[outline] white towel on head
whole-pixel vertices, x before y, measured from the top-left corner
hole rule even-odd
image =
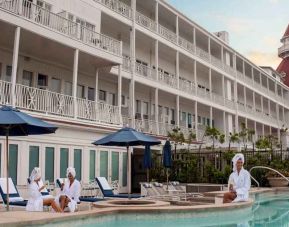
[[[40,178],[41,178],[41,171],[39,167],[35,167],[32,171],[30,177],[30,179],[31,183],[36,180]]]
[[[244,155],[242,153],[238,153],[232,158],[233,166],[233,171],[236,171],[237,169],[236,165],[238,160],[241,159],[244,165],[245,160],[244,159]]]
[[[68,167],[66,173],[67,178],[69,174],[70,173],[75,179],[76,173],[75,168],[71,167]]]

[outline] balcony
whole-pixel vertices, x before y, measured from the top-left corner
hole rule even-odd
[[[136,12],[135,16],[136,16],[135,20],[137,24],[138,24],[143,27],[144,27],[151,31],[156,32],[157,32],[157,23],[153,20],[138,12]]]
[[[158,75],[159,82],[165,85],[170,87],[178,89],[177,88],[177,80],[176,76],[172,74],[168,74],[164,72],[160,71],[159,70]]]
[[[117,13],[129,19],[132,19],[132,12],[131,7],[130,7],[124,3],[120,1],[114,0],[93,0],[97,2],[98,2],[103,5],[107,7]]]
[[[278,53],[279,57],[285,58],[285,57],[289,56],[289,43],[284,43],[283,46],[282,45],[279,49],[278,47]]]
[[[189,94],[195,94],[195,83],[191,81],[187,80],[183,78],[180,78],[179,83],[179,88],[180,90]]]
[[[117,56],[122,56],[121,42],[110,37],[98,33],[80,25],[57,14],[55,14],[27,0],[2,0],[0,3],[0,10],[9,12],[32,22],[45,27],[56,32],[58,32],[72,39],[77,40],[90,46],[101,50],[106,51]]]
[[[157,81],[157,77],[156,70],[151,68],[147,66],[136,62],[135,65],[135,71],[137,75],[147,78],[152,80]]]
[[[16,98],[16,107],[21,109],[39,113],[52,116],[59,116],[65,119],[73,119],[86,120],[84,121],[106,124],[122,125],[119,109],[118,106],[114,106],[103,103],[77,98],[74,101],[74,97],[66,95],[32,87],[25,86],[20,84],[16,84],[15,94]],[[0,81],[0,104],[11,104],[11,82]],[[75,116],[74,109],[75,103],[77,107],[77,112]]]
[[[158,34],[169,41],[175,43],[177,43],[177,35],[173,32],[163,26],[159,24],[158,29]]]

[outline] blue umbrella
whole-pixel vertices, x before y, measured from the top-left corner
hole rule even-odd
[[[172,160],[171,149],[171,145],[169,141],[170,140],[167,140],[163,148],[163,164],[166,169],[167,183],[167,190],[168,188],[168,177],[169,177],[168,173],[168,169],[172,167]]]
[[[0,136],[6,136],[6,160],[7,176],[6,174],[7,182],[7,210],[9,210],[9,186],[8,182],[9,174],[9,170],[8,149],[8,136],[26,136],[31,135],[48,134],[56,132],[57,127],[54,126],[39,119],[35,118],[16,109],[8,106],[2,106],[0,109]]]
[[[143,163],[144,167],[147,171],[147,182],[149,182],[149,170],[152,166],[151,153],[150,146],[148,145],[145,146],[144,156]]]
[[[127,153],[128,151],[127,159],[129,156],[129,147],[132,146],[136,146],[141,145],[146,146],[157,145],[161,143],[161,142],[153,137],[147,135],[137,131],[135,129],[127,127],[124,127],[116,132],[109,135],[101,139],[94,142],[93,143],[94,145],[113,146],[122,146],[127,148]],[[129,169],[129,165],[127,165],[127,172]]]

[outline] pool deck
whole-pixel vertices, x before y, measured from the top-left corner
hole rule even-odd
[[[15,226],[40,225],[58,222],[59,221],[63,221],[77,219],[84,219],[88,217],[94,217],[107,214],[128,213],[163,213],[175,212],[190,211],[195,211],[193,212],[202,211],[221,211],[235,209],[239,209],[251,207],[254,201],[251,199],[247,202],[223,204],[196,205],[192,206],[181,206],[167,205],[161,202],[156,201],[155,206],[142,206],[142,207],[130,205],[130,206],[111,207],[101,208],[95,207],[87,203],[83,203],[80,207],[80,211],[73,213],[62,213],[62,214],[50,212],[27,212],[24,210],[13,210],[7,213],[2,205],[0,212],[0,226],[6,226],[4,227]],[[284,191],[280,189],[267,189],[256,189],[251,191],[250,193],[254,194],[262,192],[269,192]],[[225,192],[214,192],[214,194],[219,196]]]

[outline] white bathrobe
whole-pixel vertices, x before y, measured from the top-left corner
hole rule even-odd
[[[41,192],[39,192],[39,187],[35,181],[34,181],[28,185],[28,189],[29,197],[26,207],[26,211],[43,211],[43,200]]]
[[[70,181],[68,180],[66,180],[63,188],[63,194],[67,195],[68,196],[76,202],[77,202],[81,201],[79,200],[81,188],[80,182],[78,180],[74,179],[74,181],[70,187]]]
[[[243,167],[238,174],[238,171],[236,170],[232,173],[231,174],[229,178],[229,183],[227,184],[233,184],[233,188],[236,192],[237,196],[235,200],[233,202],[247,201],[249,197],[249,191],[251,184],[250,173],[246,170]]]

